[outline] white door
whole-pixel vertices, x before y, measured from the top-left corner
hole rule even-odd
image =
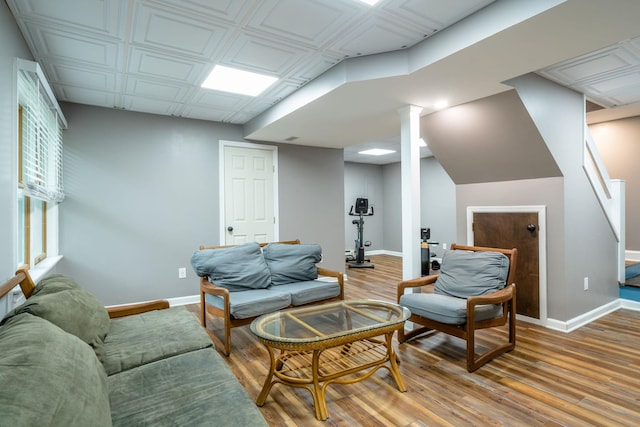
[[[271,242],[276,237],[275,226],[275,176],[274,147],[261,148],[257,145],[242,144],[242,146],[223,144],[224,172],[223,202],[224,204],[222,224],[223,226],[224,244],[239,244],[256,241],[260,243]]]

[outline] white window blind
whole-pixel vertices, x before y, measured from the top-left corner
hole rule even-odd
[[[18,70],[18,99],[22,114],[22,173],[19,179],[25,195],[49,202],[60,202],[64,198],[62,174],[63,170],[62,131],[66,123],[57,103],[38,65],[32,62],[20,60]]]

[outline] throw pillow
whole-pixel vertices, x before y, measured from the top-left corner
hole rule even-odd
[[[55,293],[66,290],[70,290],[81,289],[81,287],[72,279],[61,274],[52,274],[39,281],[33,291],[32,295],[42,295]]]
[[[241,245],[222,248],[198,250],[191,256],[191,266],[198,276],[207,277],[210,282],[226,288],[230,291],[238,291],[267,288],[271,282],[270,274],[258,243],[254,242]]]
[[[7,320],[0,328],[0,398],[1,425],[12,426],[33,426],[37,425],[58,426],[111,426],[111,419],[105,370],[89,346],[74,336],[65,332],[48,321],[23,312]]]
[[[4,324],[10,318],[22,313],[28,313],[49,321],[69,333],[79,338],[91,346],[100,360],[104,360],[104,352],[103,343],[110,326],[110,319],[104,306],[92,295],[78,286],[70,285],[74,282],[70,280],[63,280],[63,276],[56,275],[53,279],[46,278],[39,282],[33,294],[22,304],[7,314],[0,324]],[[66,284],[70,287],[65,289]]]
[[[504,288],[509,270],[509,258],[499,252],[480,251],[451,250],[444,253],[441,265],[440,273],[436,282],[434,292],[461,298],[491,293]]]
[[[297,282],[317,279],[318,275],[316,264],[321,261],[322,255],[322,250],[320,245],[316,244],[293,244],[271,243],[263,248],[264,257],[271,274],[271,281],[273,285],[279,285]]]

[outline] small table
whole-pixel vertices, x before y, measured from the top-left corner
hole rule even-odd
[[[407,390],[399,371],[397,357],[392,346],[392,334],[402,327],[410,314],[409,310],[394,303],[371,300],[348,300],[290,309],[264,315],[252,321],[251,330],[268,350],[270,358],[270,369],[261,392],[256,401],[257,406],[263,406],[274,383],[308,389],[313,398],[316,418],[321,421],[328,418],[325,396],[326,387],[331,383],[349,384],[368,378],[381,367],[388,369],[395,381],[399,390],[403,392]],[[343,377],[367,370],[362,375],[349,378]]]

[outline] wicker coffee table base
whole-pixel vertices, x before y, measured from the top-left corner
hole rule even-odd
[[[405,392],[407,388],[399,372],[397,357],[392,346],[392,337],[395,330],[404,325],[400,324],[392,327],[390,331],[378,335],[381,339],[354,335],[347,343],[343,337],[340,344],[329,347],[332,343],[325,342],[326,348],[310,348],[318,345],[290,345],[260,339],[267,349],[270,357],[270,369],[261,392],[256,401],[257,406],[263,406],[273,385],[279,383],[294,387],[307,389],[313,397],[315,416],[318,420],[326,420],[328,416],[325,394],[326,387],[331,383],[348,384],[364,380],[374,374],[379,368],[386,368],[392,375],[400,391]]]

